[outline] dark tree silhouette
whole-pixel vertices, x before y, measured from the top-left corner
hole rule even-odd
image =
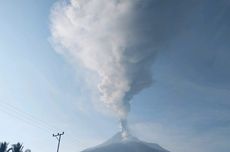
[[[0,152],[9,152],[9,151],[13,149],[11,148],[8,149],[8,143],[6,142],[1,142],[0,145]]]
[[[3,142],[1,143],[0,144],[0,152],[7,152],[8,144],[9,143]]]
[[[17,144],[13,144],[11,148],[8,149],[8,143],[6,142],[0,142],[0,152],[11,152],[9,151],[14,152],[23,152],[23,147],[24,148],[23,144],[22,144],[18,142]],[[24,152],[31,152],[31,150],[30,149],[26,149]]]
[[[20,143],[16,143],[18,144],[13,144],[12,147],[12,152],[23,152],[23,145]]]

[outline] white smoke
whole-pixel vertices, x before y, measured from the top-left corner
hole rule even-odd
[[[100,99],[107,107],[111,108],[120,119],[125,120],[130,109],[130,101],[134,95],[138,93],[145,88],[149,87],[152,83],[151,66],[159,46],[168,39],[170,35],[167,33],[173,33],[178,26],[167,24],[167,19],[161,17],[159,13],[160,9],[166,10],[163,15],[172,13],[167,10],[171,2],[165,7],[161,8],[165,3],[155,0],[72,0],[68,3],[57,2],[51,12],[51,28],[52,38],[56,45],[58,45],[64,48],[59,53],[69,57],[86,68],[96,73],[101,78],[97,88],[100,93]],[[161,6],[155,10],[154,5]]]

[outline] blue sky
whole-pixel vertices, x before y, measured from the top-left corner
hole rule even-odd
[[[83,149],[100,143],[119,131],[118,120],[110,116],[100,113],[90,94],[90,90],[85,84],[84,69],[76,69],[62,56],[56,53],[50,43],[49,19],[50,9],[55,0],[45,0],[33,1],[25,0],[15,1],[10,0],[1,2],[0,9],[0,116],[1,123],[0,128],[0,139],[13,143],[20,141],[24,143],[25,148],[30,148],[33,152],[42,151],[55,151],[57,142],[51,135],[65,130],[60,151],[79,151]],[[158,53],[152,69],[154,81],[153,86],[141,92],[131,102],[132,109],[129,115],[130,128],[133,134],[144,140],[157,143],[174,152],[191,151],[200,152],[204,151],[217,152],[229,152],[230,108],[230,54],[229,50],[230,46],[230,20],[229,1],[203,0],[189,14],[185,22],[184,28],[179,34],[175,34],[168,44],[160,49],[165,50]]]

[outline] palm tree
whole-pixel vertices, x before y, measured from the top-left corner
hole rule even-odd
[[[23,152],[23,145],[20,143],[16,143],[18,144],[13,144],[12,147],[12,152]]]
[[[6,142],[1,142],[0,145],[0,152],[9,152],[9,151],[13,149],[11,148],[7,149],[8,147],[8,143]]]
[[[0,145],[0,152],[7,152],[8,145],[9,144],[5,142],[1,142]]]

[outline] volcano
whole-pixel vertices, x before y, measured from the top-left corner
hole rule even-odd
[[[122,132],[120,132],[116,134],[111,138],[105,142],[97,146],[83,150],[82,152],[169,152],[169,151],[154,143],[150,143],[142,141],[135,137],[131,135],[123,135]]]

